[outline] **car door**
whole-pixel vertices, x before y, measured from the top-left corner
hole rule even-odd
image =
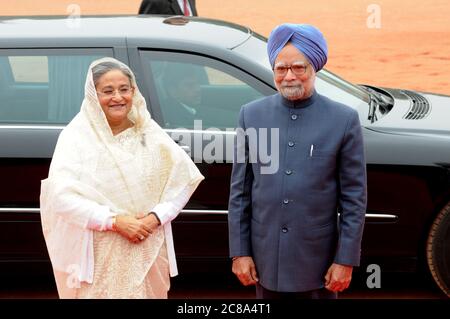
[[[221,271],[228,254],[227,212],[229,191],[229,182],[232,166],[234,133],[240,108],[244,104],[275,92],[273,88],[228,63],[194,53],[157,51],[141,49],[138,53],[135,68],[141,81],[140,88],[147,97],[152,116],[166,131],[191,157],[205,177],[179,217],[173,223],[175,245],[181,271],[186,272],[203,266],[210,271],[213,269]]]

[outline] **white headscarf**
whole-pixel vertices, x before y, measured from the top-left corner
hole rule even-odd
[[[112,58],[103,58],[92,63],[89,68],[81,110],[60,134],[52,160],[48,178],[42,181],[40,203],[41,215],[43,231],[59,290],[67,288],[68,280],[92,283],[94,270],[93,257],[93,231],[86,227],[93,214],[136,214],[149,211],[158,203],[170,202],[188,186],[194,186],[192,192],[204,177],[200,173],[189,157],[151,118],[144,99],[137,87],[134,75],[126,65]],[[113,134],[100,105],[93,79],[92,68],[102,62],[113,62],[129,70],[132,77],[131,84],[135,88],[129,118],[134,124],[133,128],[139,138],[135,154],[130,154],[121,148]],[[169,222],[164,226],[169,256],[173,247]],[[147,254],[144,259],[152,263],[156,257]],[[82,203],[91,209],[80,209]],[[171,269],[171,275],[176,275],[176,264],[175,269]],[[143,176],[148,177],[143,184]]]

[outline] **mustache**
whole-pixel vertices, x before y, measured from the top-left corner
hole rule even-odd
[[[304,86],[300,83],[284,83],[282,82],[280,86],[283,87],[301,87]]]

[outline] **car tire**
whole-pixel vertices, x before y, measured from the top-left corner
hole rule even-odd
[[[429,269],[436,283],[447,296],[450,297],[450,201],[439,213],[433,222],[429,234],[427,242],[427,261]]]

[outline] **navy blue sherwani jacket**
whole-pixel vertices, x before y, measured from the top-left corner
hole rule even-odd
[[[278,94],[263,98],[243,106],[240,113],[231,183],[229,206],[229,234],[230,256],[252,256],[255,262],[260,284],[266,289],[283,292],[300,292],[324,287],[324,277],[329,267],[333,262],[346,265],[359,266],[361,243],[366,207],[366,172],[362,134],[358,113],[351,108],[315,93],[310,98],[300,101],[290,101]],[[260,148],[268,143],[266,152]],[[270,161],[264,153],[270,154]]]

